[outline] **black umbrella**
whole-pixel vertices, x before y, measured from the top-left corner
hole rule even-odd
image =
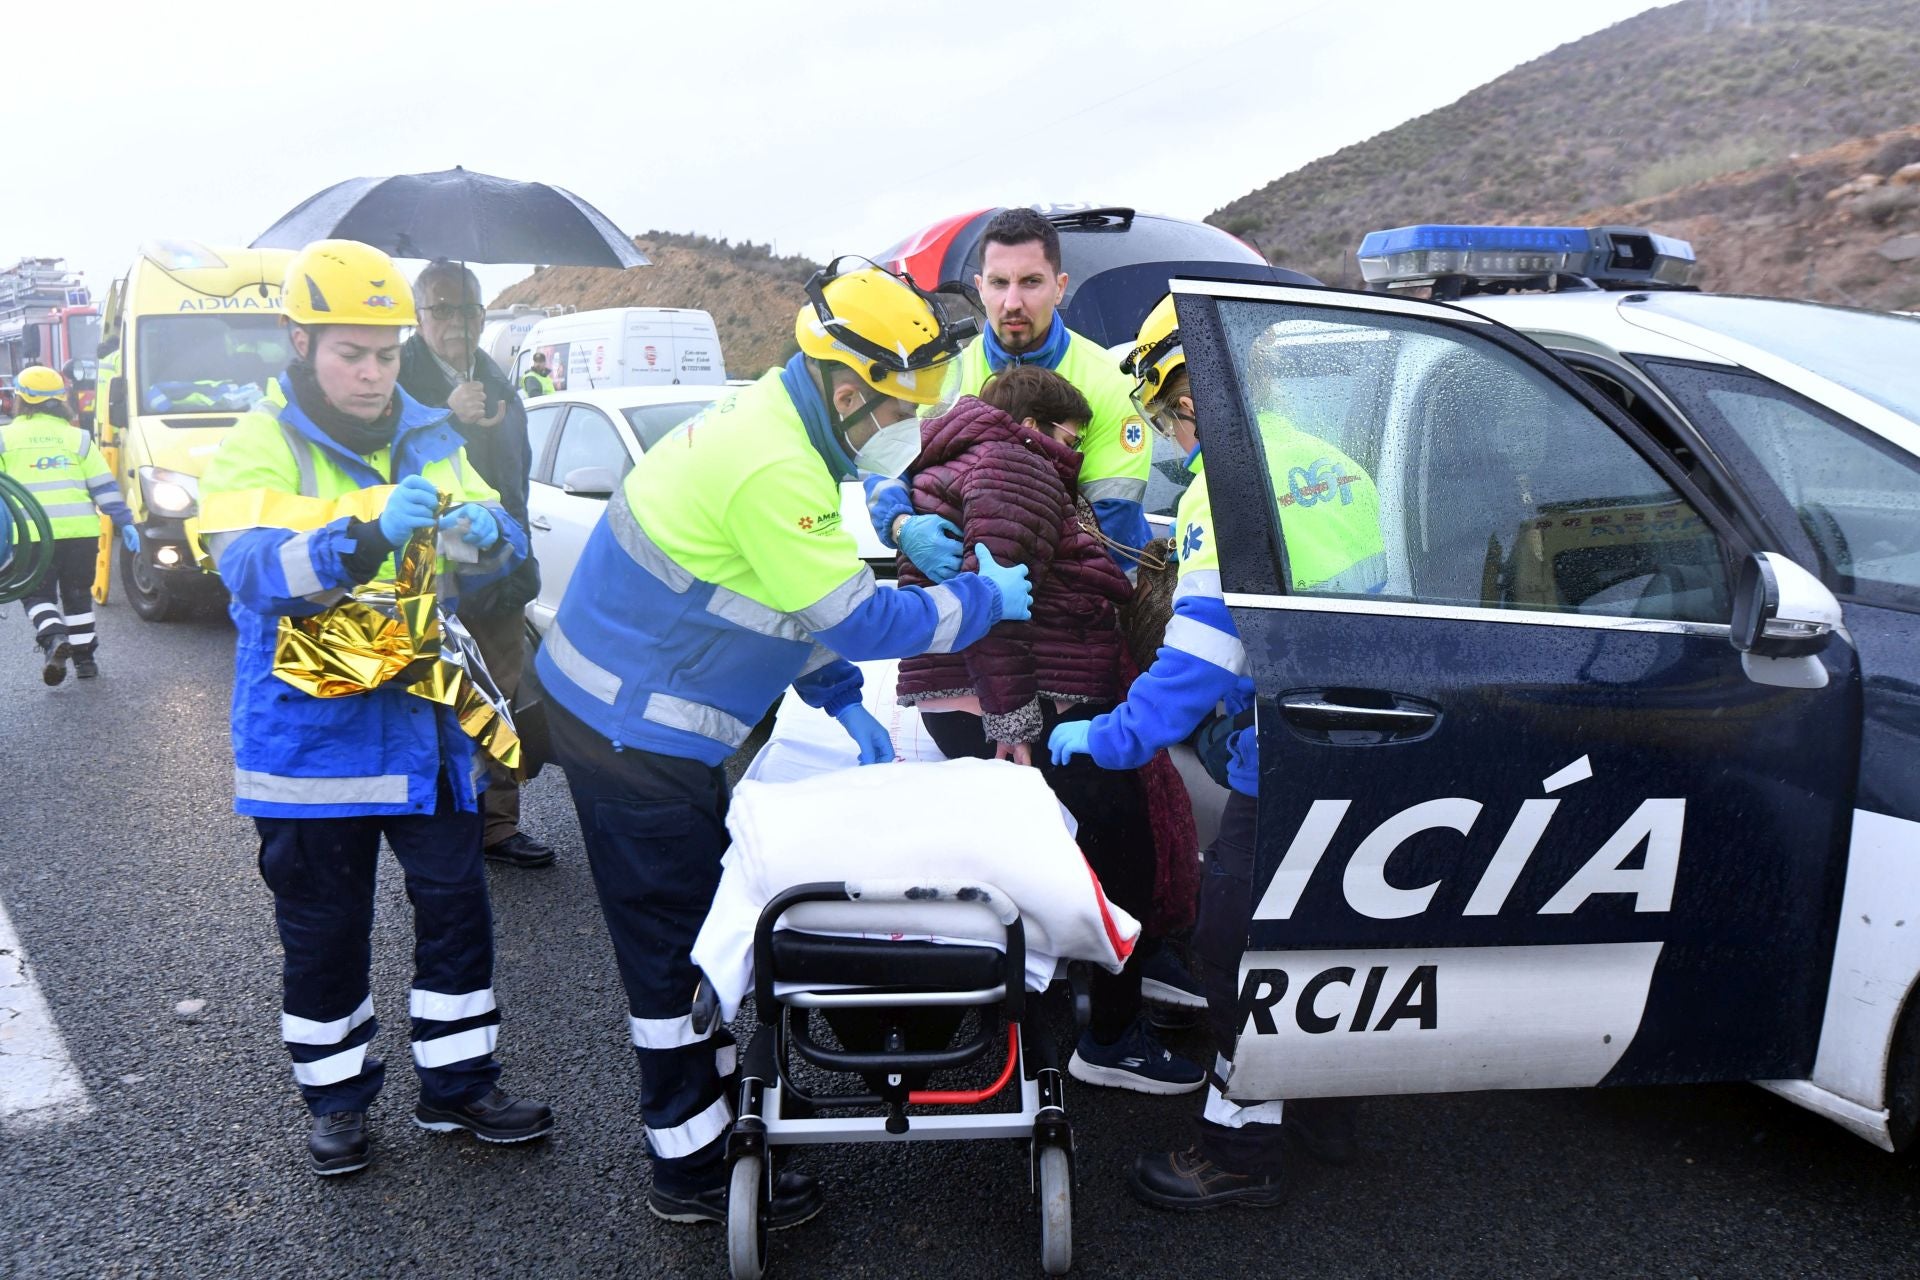
[[[517,263],[624,268],[648,264],[648,260],[608,218],[578,196],[558,186],[502,178],[456,168],[435,173],[350,179],[321,191],[299,204],[254,241],[252,247],[298,249],[314,241],[332,238],[357,240],[402,258],[451,260],[469,263]]]

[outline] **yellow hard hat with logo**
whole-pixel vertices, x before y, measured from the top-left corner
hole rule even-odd
[[[411,286],[385,252],[353,240],[323,240],[305,246],[288,263],[282,291],[282,311],[290,322],[300,325],[350,325],[404,327],[418,324]]]
[[[1132,401],[1141,415],[1152,419],[1149,407],[1159,397],[1185,363],[1173,294],[1168,294],[1157,303],[1142,323],[1135,344],[1121,363],[1121,371],[1136,378]]]
[[[25,368],[15,377],[14,394],[17,400],[30,404],[43,403],[50,400],[64,400],[67,393],[67,386],[61,375],[53,369],[45,366],[33,365]]]
[[[947,320],[933,300],[910,281],[860,258],[839,258],[815,274],[805,285],[809,301],[797,313],[795,331],[800,350],[814,360],[838,362],[853,370],[876,392],[920,405],[937,403],[947,366],[973,331],[971,319],[957,323]],[[858,264],[843,271],[842,263]]]

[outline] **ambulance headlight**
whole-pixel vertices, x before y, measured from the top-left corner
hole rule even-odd
[[[197,508],[197,479],[191,476],[156,467],[141,467],[138,474],[146,505],[154,514],[175,518],[184,518],[194,514]]]

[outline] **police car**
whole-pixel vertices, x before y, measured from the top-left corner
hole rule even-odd
[[[1360,257],[1372,292],[1182,279],[1173,283],[1205,438],[1225,590],[1255,678],[1262,782],[1256,908],[1241,972],[1241,1031],[1227,1092],[1242,1099],[1735,1080],[1753,1080],[1891,1150],[1912,1141],[1920,1111],[1920,322],[1896,316],[1681,290],[1691,249],[1637,229],[1415,228],[1369,235]],[[1291,505],[1340,501],[1340,487],[1269,472],[1258,438],[1269,414],[1325,439],[1372,476],[1389,578],[1377,594],[1290,592],[1284,525]]]

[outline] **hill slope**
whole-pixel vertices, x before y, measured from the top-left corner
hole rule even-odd
[[[1330,283],[1358,283],[1351,254],[1366,230],[1414,223],[1560,219],[1582,210],[1621,204],[1726,173],[1920,120],[1920,0],[1686,0],[1623,22],[1525,64],[1445,107],[1303,167],[1217,210],[1208,220],[1239,234],[1251,233],[1276,261],[1307,271]]]

